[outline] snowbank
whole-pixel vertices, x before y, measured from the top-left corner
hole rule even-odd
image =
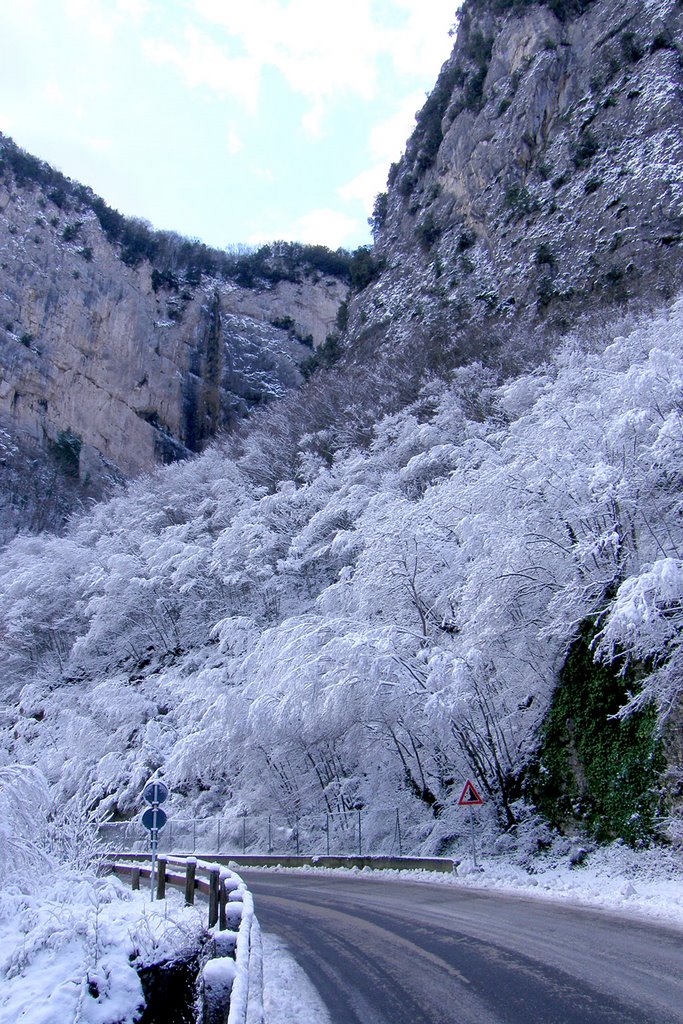
[[[151,903],[148,894],[130,892],[115,878],[84,877],[66,870],[48,879],[42,892],[29,895],[15,891],[5,892],[0,901],[0,1024],[64,1024],[69,1021],[85,1024],[134,1024],[145,999],[136,967],[183,956],[197,949],[204,926],[200,911],[182,906],[180,898]]]

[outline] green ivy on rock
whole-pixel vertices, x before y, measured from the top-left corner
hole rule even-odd
[[[527,794],[551,822],[565,832],[580,824],[599,842],[620,838],[632,845],[649,841],[654,835],[659,779],[664,767],[662,744],[658,736],[655,708],[647,708],[624,719],[615,717],[627,699],[627,691],[637,689],[637,674],[632,671],[623,677],[614,666],[594,662],[591,646],[592,628],[584,627],[568,654],[543,728],[540,748],[527,782]]]

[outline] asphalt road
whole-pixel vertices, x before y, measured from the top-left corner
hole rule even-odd
[[[263,928],[284,938],[328,1007],[333,1024],[643,1024],[683,1024],[683,932],[596,911],[445,886],[381,879],[268,873],[244,870],[240,872],[254,894],[256,914]]]

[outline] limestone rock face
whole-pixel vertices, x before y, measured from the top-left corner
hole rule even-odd
[[[149,262],[128,267],[103,232],[93,210],[64,212],[41,187],[20,187],[6,174],[0,195],[0,426],[23,445],[65,456],[84,485],[106,477],[129,478],[200,448],[218,431],[253,406],[300,382],[299,365],[334,327],[336,313],[348,287],[336,277],[302,273],[300,281],[283,280],[248,289],[227,280],[203,277],[200,284],[170,287],[155,280]]]
[[[348,328],[357,353],[367,346],[422,345],[436,358],[450,348],[451,359],[479,357],[510,360],[509,331],[522,325],[527,339],[565,332],[585,313],[639,301],[666,301],[681,285],[683,225],[683,10],[677,0],[595,0],[563,5],[569,13],[560,20],[546,3],[503,3],[496,0],[467,0],[462,11],[455,47],[421,113],[400,164],[392,166],[384,208],[375,220],[376,254],[384,270],[352,305]]]

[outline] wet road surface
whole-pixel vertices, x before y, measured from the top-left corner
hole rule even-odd
[[[683,1024],[683,932],[592,910],[447,886],[373,878],[334,877],[241,870],[254,896],[256,913],[264,930],[276,933],[285,940],[327,1006],[334,1024]]]

